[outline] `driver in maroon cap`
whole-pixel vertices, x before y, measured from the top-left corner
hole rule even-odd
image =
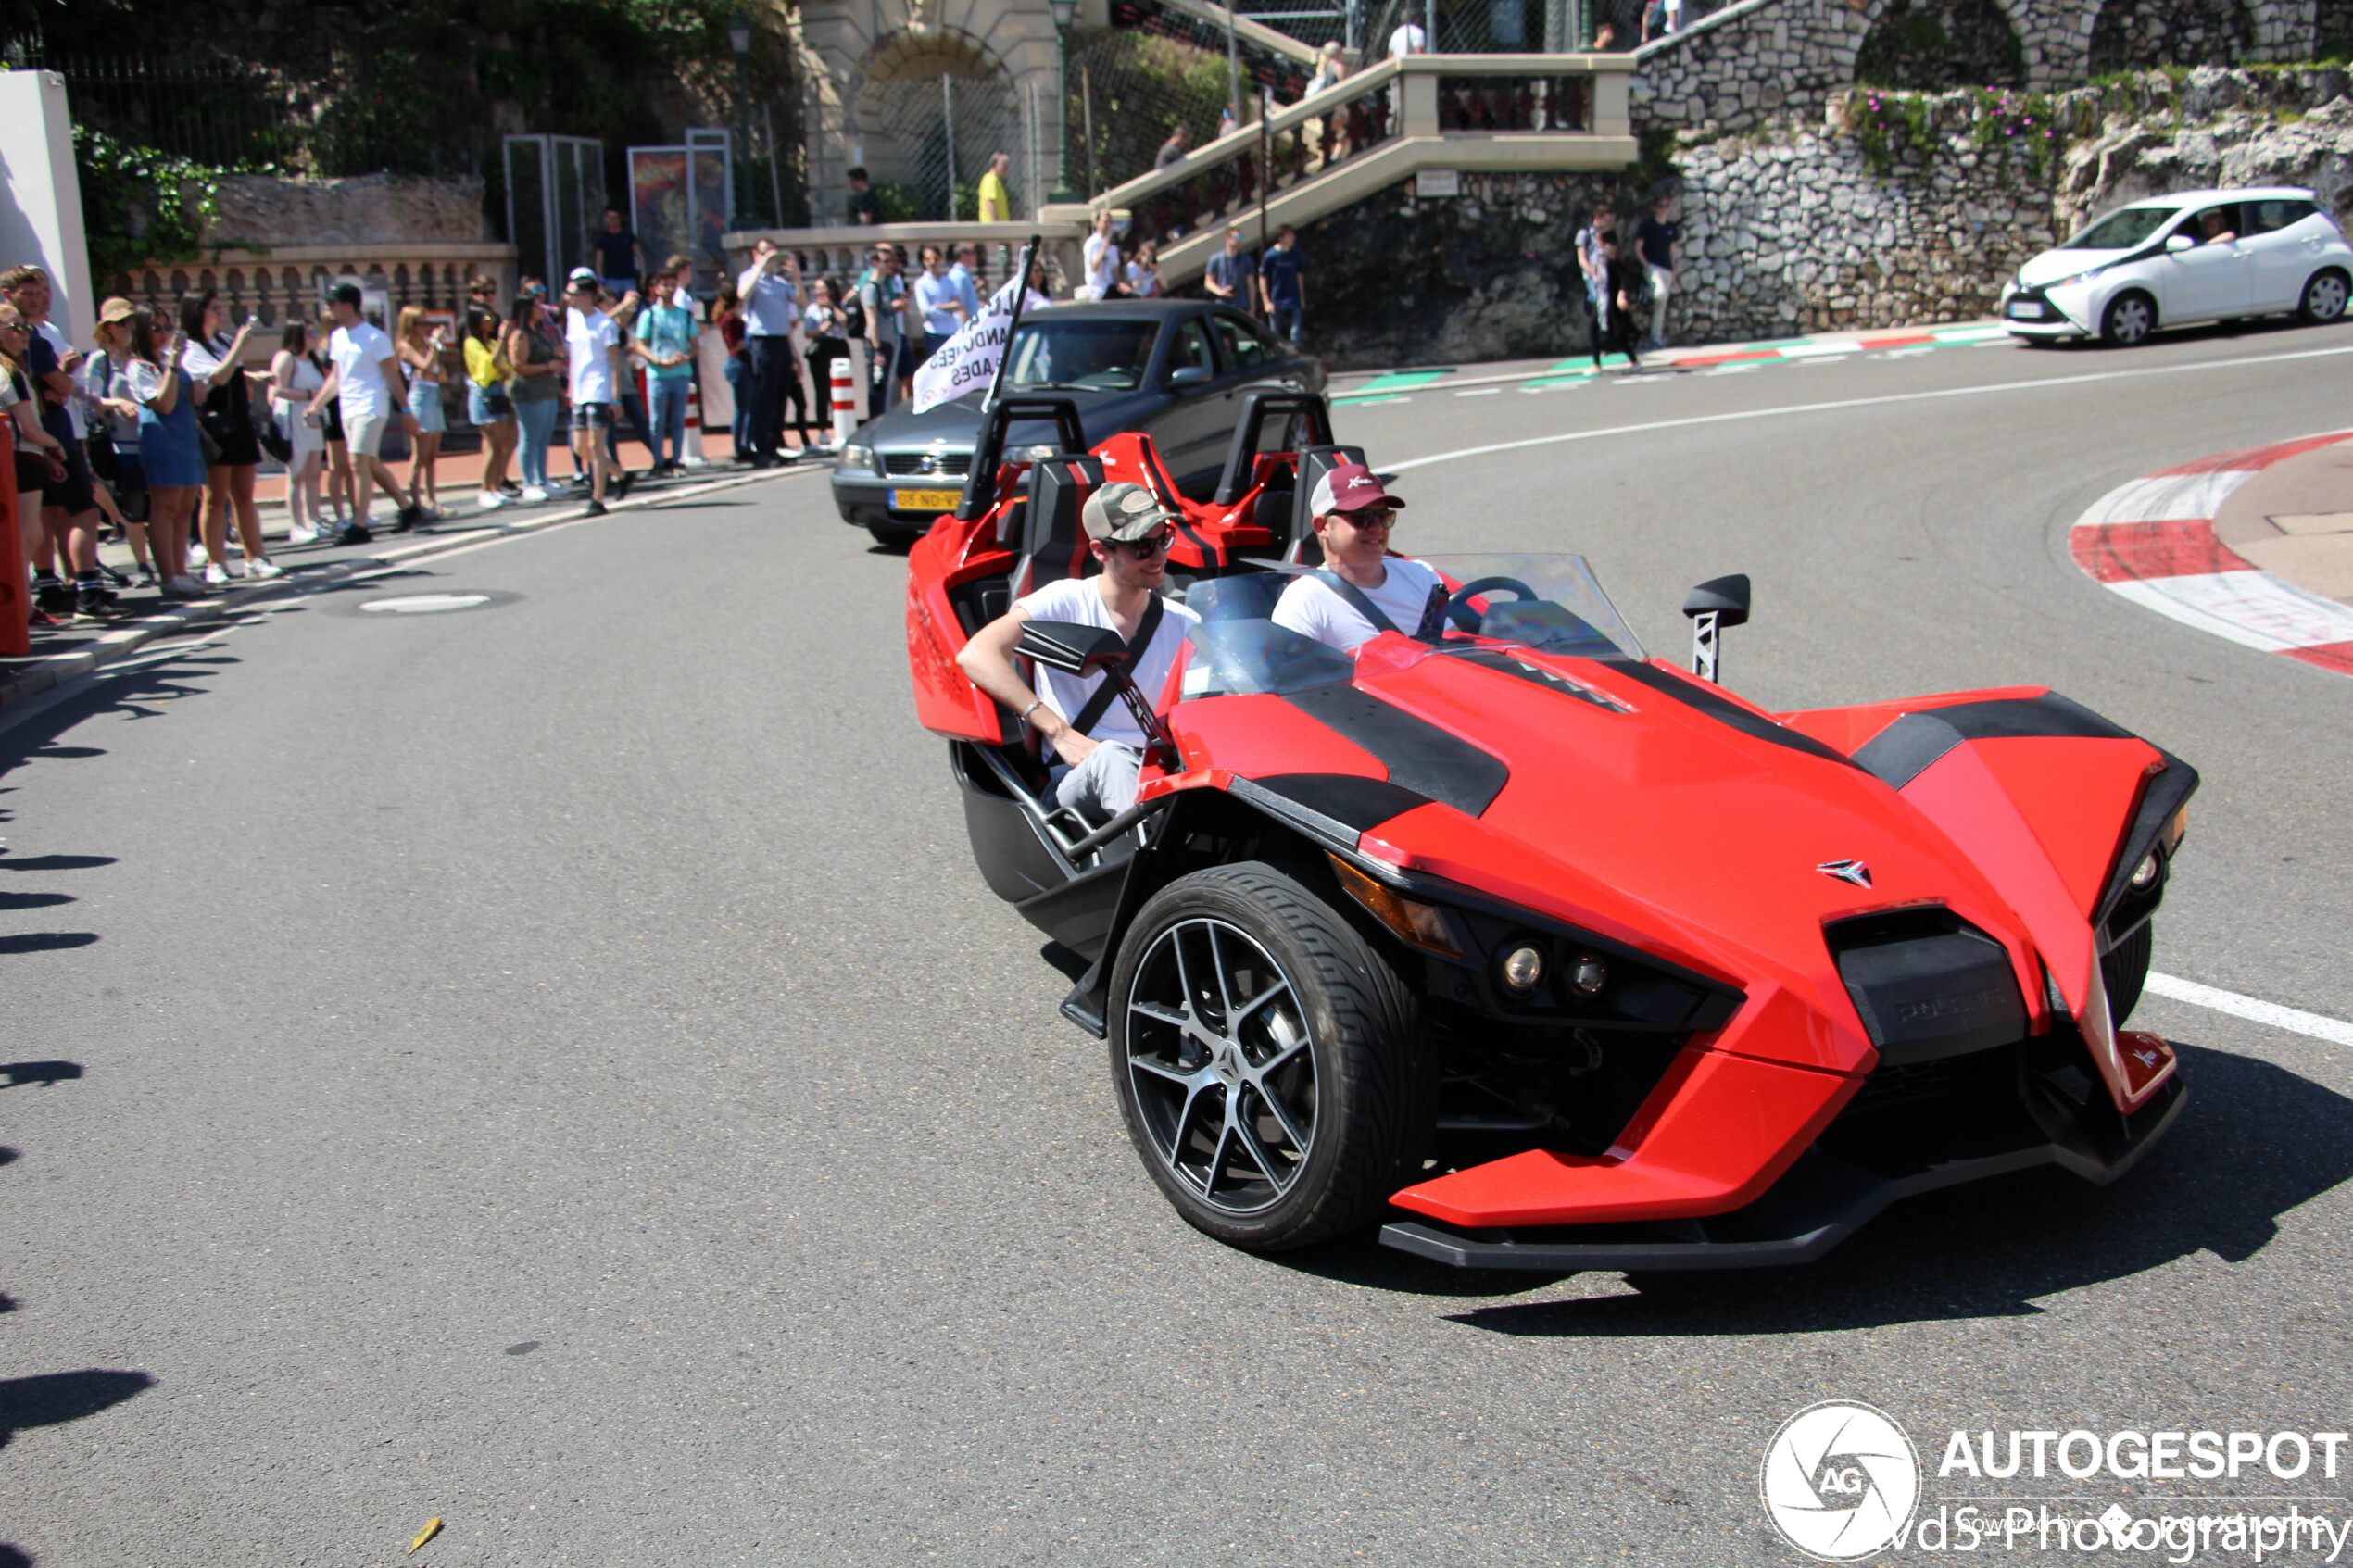
[[[1277,624],[1348,653],[1385,631],[1434,642],[1441,633],[1447,591],[1438,572],[1422,562],[1387,553],[1393,512],[1406,503],[1387,491],[1379,478],[1360,463],[1337,465],[1318,482],[1310,497],[1313,525],[1324,556],[1324,569],[1294,579],[1281,595],[1272,616]]]

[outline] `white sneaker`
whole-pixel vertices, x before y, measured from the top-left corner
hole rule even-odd
[[[289,545],[300,545],[314,542],[320,535],[318,530],[305,525],[296,525],[290,529],[288,539]]]
[[[523,502],[532,504],[544,503],[549,499],[549,494],[544,489],[537,486],[527,486],[522,493],[521,498]]]
[[[251,579],[274,579],[283,576],[283,571],[268,558],[247,561],[245,576]]]
[[[231,575],[222,565],[216,563],[208,563],[204,569],[204,583],[212,585],[223,585],[231,581]]]
[[[479,493],[476,505],[482,509],[496,509],[507,504],[504,496],[493,491],[486,490]]]

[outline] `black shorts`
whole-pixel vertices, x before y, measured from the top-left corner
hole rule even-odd
[[[96,509],[95,496],[85,455],[78,445],[69,445],[66,453],[66,473],[63,479],[52,482],[45,478],[42,487],[42,506],[62,508],[70,517]]]
[[[576,432],[594,432],[612,429],[615,424],[615,408],[611,403],[592,402],[573,405],[572,419],[572,429]]]

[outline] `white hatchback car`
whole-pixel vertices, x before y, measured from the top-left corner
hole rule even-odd
[[[2097,337],[2115,345],[2139,344],[2160,327],[2294,311],[2309,321],[2333,321],[2344,316],[2353,286],[2353,245],[2308,189],[2278,187],[2190,192],[2137,201],[2103,216],[2061,246],[2033,257],[2002,291],[2001,316],[2012,334],[2033,341]]]

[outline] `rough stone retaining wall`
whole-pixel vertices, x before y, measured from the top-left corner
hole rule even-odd
[[[334,180],[292,180],[261,175],[229,174],[219,177],[215,218],[206,228],[201,243],[208,246],[293,247],[359,245],[472,244],[490,239],[483,209],[484,182],[477,176],[414,177],[382,174]]]

